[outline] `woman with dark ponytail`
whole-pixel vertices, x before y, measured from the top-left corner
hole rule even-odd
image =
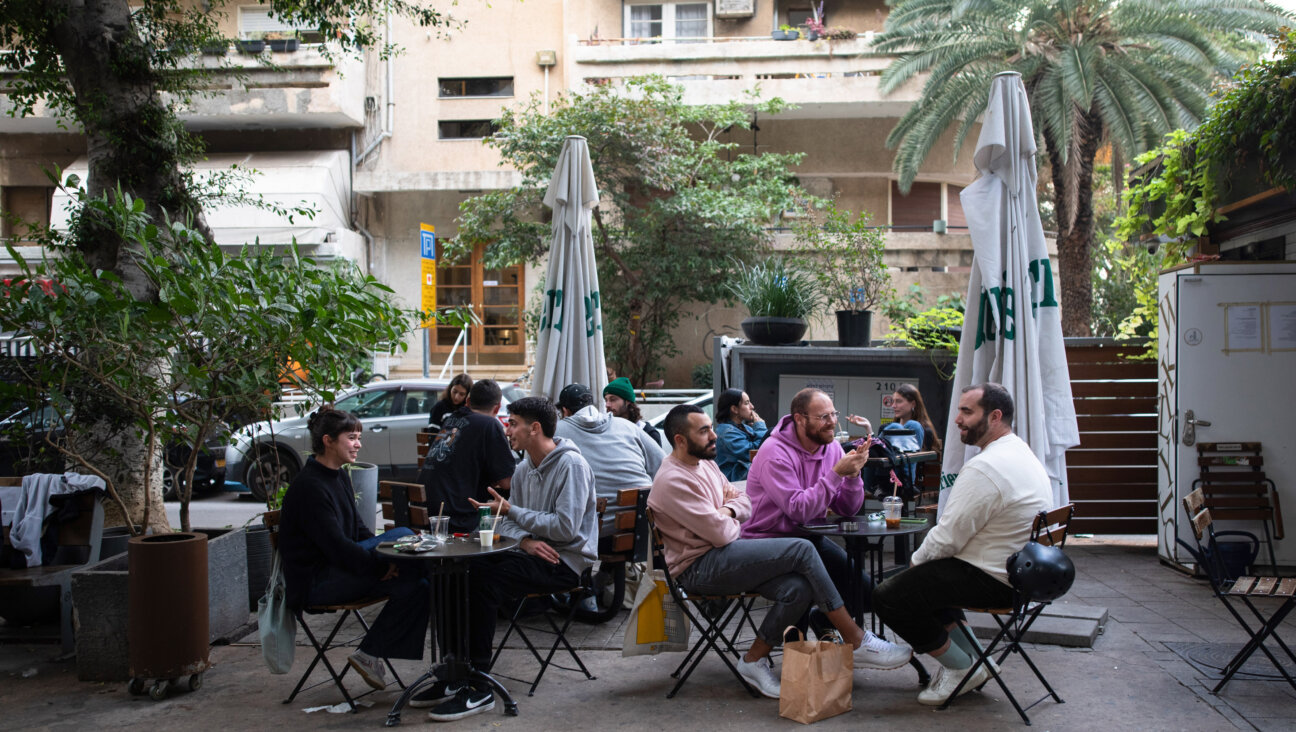
[[[403,566],[398,574],[396,566],[376,555],[377,544],[414,533],[406,527],[375,536],[360,519],[351,482],[344,465],[355,462],[361,445],[362,424],[355,415],[324,406],[309,417],[308,424],[313,452],[286,491],[281,516],[279,544],[289,606],[295,610],[314,605],[346,603],[369,597],[388,596],[389,600],[348,662],[372,688],[382,690],[386,685],[384,665],[387,658],[422,659],[429,614],[428,585],[415,567]]]

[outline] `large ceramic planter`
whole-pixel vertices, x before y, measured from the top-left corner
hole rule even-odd
[[[176,532],[132,538],[128,543],[128,611],[129,677],[136,679],[173,679],[201,673],[209,666],[208,656],[209,640],[207,566],[208,536],[194,532]]]
[[[856,311],[842,310],[836,312],[838,337],[839,345],[846,347],[867,347],[871,345],[871,327],[872,311]]]
[[[796,318],[751,317],[742,321],[741,326],[747,340],[758,345],[782,345],[799,343],[806,331],[808,326],[805,320]]]
[[[378,466],[370,463],[357,462],[344,466],[348,471],[356,497],[357,509],[360,519],[371,532],[377,535],[376,527],[378,476]]]

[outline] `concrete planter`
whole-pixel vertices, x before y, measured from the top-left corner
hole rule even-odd
[[[120,554],[74,573],[72,583],[78,679],[85,681],[125,681],[129,679],[128,608],[128,555]],[[247,557],[245,531],[241,529],[201,529],[208,537],[208,609],[209,641],[220,639],[249,623]]]

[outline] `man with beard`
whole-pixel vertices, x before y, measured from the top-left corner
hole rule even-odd
[[[813,545],[839,592],[848,595],[850,567],[845,550],[828,536],[810,535],[799,527],[823,519],[829,509],[841,516],[855,516],[864,504],[865,494],[861,470],[869,456],[864,445],[847,454],[835,439],[839,416],[830,397],[819,389],[807,388],[797,393],[791,402],[790,413],[782,418],[753,458],[747,479],[747,492],[752,502],[752,518],[742,528],[742,537],[805,536]],[[881,667],[886,668],[899,656],[894,646],[870,634],[868,646],[875,649]],[[861,587],[866,588],[863,607],[855,607],[856,599],[851,596],[846,604],[853,617],[868,609],[868,596],[873,586],[873,579],[859,569]],[[817,634],[828,630],[827,625],[815,612],[809,619]]]
[[[928,687],[919,694],[919,703],[936,706],[944,703],[967,672],[979,650],[954,624],[964,622],[964,615],[953,607],[1008,607],[1014,600],[1006,569],[1007,558],[1026,543],[1035,515],[1053,507],[1050,483],[1044,468],[1026,443],[1011,432],[1014,407],[1011,395],[999,384],[987,383],[969,386],[962,391],[956,422],[963,443],[981,448],[979,453],[966,462],[951,488],[945,510],[912,558],[909,568],[875,588],[873,604],[878,617],[913,646],[915,652],[928,653],[941,664]],[[990,676],[983,665],[960,692],[980,687]]]
[[[660,432],[654,427],[642,418],[642,414],[636,403],[635,393],[632,384],[627,377],[620,377],[610,381],[603,391],[603,395],[607,412],[637,425],[655,442],[660,446],[664,446]]]
[[[741,676],[767,697],[778,698],[781,684],[768,655],[781,640],[783,629],[797,621],[813,601],[855,651],[856,666],[875,664],[865,646],[866,632],[853,623],[839,595],[810,542],[800,538],[739,539],[739,524],[751,515],[751,504],[746,495],[727,482],[714,461],[717,440],[710,418],[695,405],[676,405],[665,419],[665,432],[673,448],[657,472],[647,503],[662,536],[668,569],[686,591],[699,595],[725,595],[755,590],[773,603],[757,631],[756,639],[736,666]],[[908,648],[900,647],[893,667],[905,664],[910,656]]]

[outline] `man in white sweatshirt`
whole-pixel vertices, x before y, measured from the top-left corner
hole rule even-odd
[[[1000,384],[987,383],[965,387],[960,398],[957,422],[963,444],[978,446],[982,450],[966,463],[956,479],[941,517],[912,557],[910,567],[874,589],[873,608],[882,621],[912,646],[915,653],[931,654],[941,665],[929,686],[919,694],[919,703],[938,706],[946,701],[972,665],[978,650],[955,625],[965,620],[961,612],[952,608],[963,606],[1011,607],[1014,595],[1006,571],[1007,558],[1026,544],[1035,515],[1052,507],[1051,488],[1045,469],[1025,442],[1011,432],[1014,408],[1011,396]],[[983,665],[960,692],[980,687],[990,676]]]

